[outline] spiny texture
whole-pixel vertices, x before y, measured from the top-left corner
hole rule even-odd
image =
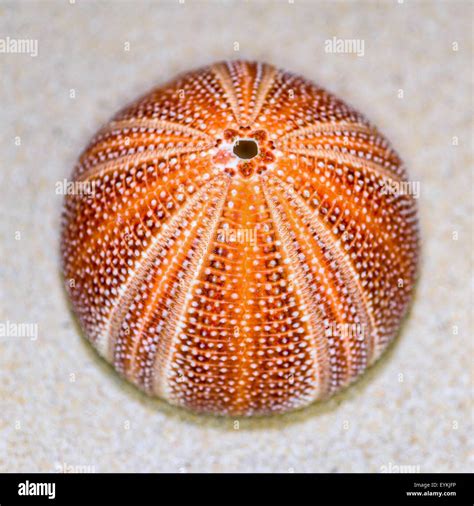
[[[404,166],[387,141],[363,116],[332,95],[303,78],[265,64],[237,61],[216,64],[184,75],[144,96],[121,112],[94,137],[80,158],[72,179],[93,189],[89,193],[77,192],[66,197],[62,239],[63,271],[73,306],[90,341],[119,373],[148,393],[196,411],[233,415],[251,415],[288,411],[331,396],[359,376],[376,359],[395,336],[410,299],[416,272],[418,249],[418,231],[415,202],[409,194],[391,191],[408,180]]]

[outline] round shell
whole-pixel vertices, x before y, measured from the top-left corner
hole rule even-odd
[[[120,112],[92,138],[73,172],[74,191],[66,197],[62,237],[62,253],[65,281],[75,312],[92,345],[123,376],[149,394],[196,411],[236,416],[285,412],[331,396],[352,382],[372,364],[395,336],[410,299],[415,278],[418,252],[418,228],[415,202],[407,187],[407,173],[400,159],[385,138],[362,115],[325,90],[299,76],[260,63],[237,61],[219,63],[184,75],[153,90]]]

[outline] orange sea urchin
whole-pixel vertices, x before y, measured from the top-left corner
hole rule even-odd
[[[418,228],[415,201],[408,191],[394,191],[407,183],[407,174],[401,160],[382,135],[361,115],[328,92],[300,77],[265,64],[238,61],[221,63],[186,74],[154,90],[120,112],[113,120],[97,133],[79,159],[72,178],[80,190],[66,197],[62,239],[63,271],[73,307],[90,341],[118,372],[146,392],[190,409],[218,414],[247,415],[288,411],[328,397],[350,383],[377,359],[396,334],[412,293],[418,256]]]

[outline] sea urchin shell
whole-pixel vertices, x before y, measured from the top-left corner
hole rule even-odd
[[[196,411],[234,415],[249,415],[288,411],[331,396],[356,378],[377,359],[395,335],[410,299],[416,272],[419,240],[415,201],[409,192],[398,191],[408,179],[401,160],[383,136],[364,117],[331,94],[303,78],[265,64],[237,61],[216,64],[181,76],[126,107],[96,134],[74,168],[73,180],[76,190],[66,197],[62,239],[63,272],[75,312],[92,345],[123,376],[149,394]]]

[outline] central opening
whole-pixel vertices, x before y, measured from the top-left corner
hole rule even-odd
[[[258,155],[258,145],[256,141],[252,139],[238,139],[234,144],[233,149],[233,153],[238,157],[244,160],[248,160],[253,158]]]

